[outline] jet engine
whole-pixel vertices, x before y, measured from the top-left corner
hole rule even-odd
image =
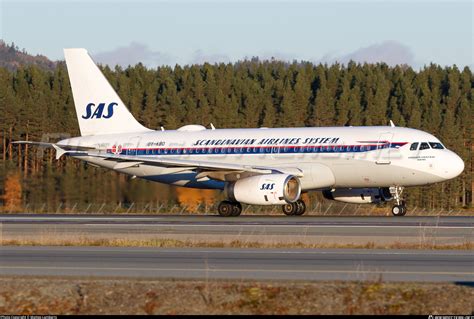
[[[392,196],[390,192],[389,188],[341,188],[333,191],[327,190],[323,191],[323,195],[326,199],[344,202],[348,203],[365,204],[375,203],[375,204],[392,200]]]
[[[240,179],[235,182],[227,184],[225,188],[228,198],[232,201],[256,205],[274,205],[292,203],[299,199],[301,192],[301,187],[299,179],[293,175],[283,174],[267,174],[265,175],[258,175]]]

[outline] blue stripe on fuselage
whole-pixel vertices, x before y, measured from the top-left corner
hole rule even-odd
[[[405,142],[400,142],[398,143],[385,144],[381,145],[343,145],[321,146],[253,146],[231,147],[213,147],[191,148],[172,148],[123,148],[120,154],[125,155],[143,156],[144,155],[225,155],[227,154],[232,155],[247,154],[245,155],[258,154],[292,154],[315,153],[320,153],[324,154],[329,153],[358,153],[371,151],[379,149],[392,148],[398,148],[408,143]],[[107,149],[107,153],[113,153],[111,149]]]

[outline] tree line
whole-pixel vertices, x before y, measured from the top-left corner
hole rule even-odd
[[[387,125],[390,119],[398,126],[418,128],[433,134],[464,159],[467,167],[461,176],[452,181],[431,186],[407,189],[409,204],[429,208],[451,208],[472,205],[472,187],[473,95],[474,79],[471,70],[467,67],[461,70],[454,66],[428,65],[417,71],[407,66],[390,67],[385,64],[315,64],[308,62],[287,62],[253,59],[233,63],[147,68],[141,64],[125,68],[101,66],[103,72],[135,117],[144,125],[151,128],[175,129],[186,124],[201,124],[207,126],[211,123],[220,128],[241,127],[262,127]],[[129,181],[124,175],[88,166],[79,161],[67,158],[56,161],[51,150],[37,150],[26,145],[14,146],[10,143],[15,140],[56,141],[62,137],[79,135],[79,131],[65,62],[58,62],[52,71],[34,65],[20,66],[15,70],[0,67],[1,160],[0,181],[4,206],[13,192],[5,185],[21,185],[20,203],[45,203],[49,206],[61,204],[69,206],[75,203],[162,201],[179,201],[180,190],[169,186],[138,180]]]

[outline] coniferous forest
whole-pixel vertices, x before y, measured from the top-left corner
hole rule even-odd
[[[148,68],[140,64],[126,68],[102,66],[102,70],[136,118],[147,127],[155,129],[175,129],[186,124],[201,124],[208,127],[211,122],[218,128],[241,127],[341,126],[348,125],[387,125],[391,118],[396,125],[422,129],[439,137],[444,144],[462,157],[466,165],[464,173],[452,181],[426,187],[407,189],[409,203],[419,207],[447,209],[472,206],[472,158],[474,91],[474,76],[469,68],[459,69],[455,66],[443,67],[433,64],[415,70],[407,66],[390,67],[385,64],[350,64],[317,65],[307,62],[260,61],[255,58],[230,64],[200,65]],[[51,70],[35,65],[21,65],[14,69],[0,68],[0,139],[2,164],[0,168],[0,203],[4,206],[24,207],[27,203],[43,203],[50,207],[61,205],[69,207],[75,204],[161,201],[174,203],[182,190],[168,186],[129,178],[103,169],[88,166],[79,161],[64,157],[56,162],[54,151],[9,144],[16,140],[48,141],[53,142],[65,137],[79,135],[72,94],[65,64],[59,61]]]

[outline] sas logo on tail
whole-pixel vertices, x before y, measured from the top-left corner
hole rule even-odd
[[[260,190],[273,190],[275,185],[275,183],[263,183],[261,186]]]
[[[107,119],[113,117],[114,107],[115,106],[119,105],[113,101],[112,103],[108,104],[107,109],[105,115],[104,113],[105,103],[99,103],[97,106],[93,103],[91,103],[87,104],[86,109],[86,114],[81,116],[84,119],[91,119],[96,118],[98,119],[102,118]]]

